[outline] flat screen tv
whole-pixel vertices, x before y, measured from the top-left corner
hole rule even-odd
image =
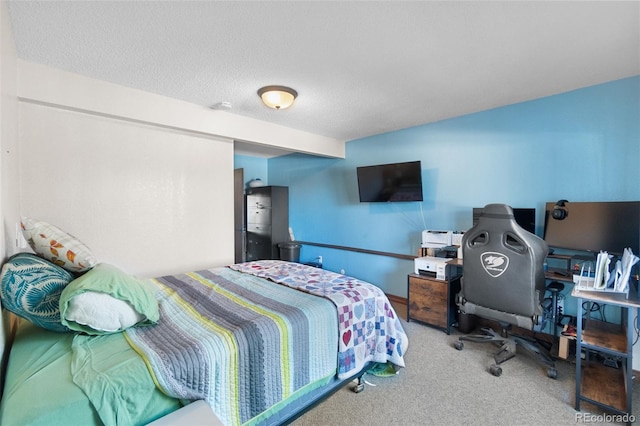
[[[357,167],[357,176],[360,202],[396,202],[423,201],[421,166],[421,161],[407,162]]]
[[[637,256],[640,248],[640,202],[569,202],[562,200],[563,202],[550,202],[546,203],[544,240],[552,247],[591,252],[607,251],[612,254],[621,254],[625,248],[630,248]]]
[[[515,220],[518,224],[520,226],[527,231],[535,235],[536,216],[535,215],[536,213],[535,208],[512,208]],[[473,208],[472,215],[473,213],[473,225],[476,225],[482,212],[483,208]]]

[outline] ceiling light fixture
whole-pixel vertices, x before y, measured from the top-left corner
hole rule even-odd
[[[298,95],[295,90],[284,86],[267,86],[260,88],[257,92],[265,105],[276,110],[285,109],[291,106]]]

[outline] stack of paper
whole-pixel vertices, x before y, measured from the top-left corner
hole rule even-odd
[[[635,256],[630,248],[624,250],[622,258],[616,263],[614,271],[614,287],[615,291],[627,291],[632,270],[633,266],[640,260],[639,256]]]
[[[594,285],[594,289],[598,289],[601,290],[607,288],[608,281],[610,276],[609,267],[613,256],[608,254],[606,251],[601,251],[597,256],[596,263]]]
[[[617,261],[612,269],[610,268],[612,256],[606,252],[602,251],[597,255],[594,281],[593,288],[597,290],[620,292],[628,292],[629,281],[633,267],[640,259],[634,255],[630,248],[625,248],[621,259]]]

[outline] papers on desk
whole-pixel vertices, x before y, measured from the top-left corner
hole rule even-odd
[[[616,263],[614,273],[615,277],[614,284],[614,288],[618,291],[625,291],[628,289],[629,281],[631,273],[633,267],[640,259],[638,256],[635,256],[630,248],[624,250],[622,258]]]
[[[601,290],[607,288],[607,284],[610,275],[609,268],[610,263],[613,256],[608,254],[607,252],[601,251],[597,256],[596,263],[594,283],[594,289]]]
[[[591,263],[587,261],[588,265],[586,272],[584,264],[576,283],[576,288],[580,289],[624,293],[628,293],[630,276],[634,265],[640,261],[639,257],[634,255],[630,248],[624,249],[622,257],[611,267],[613,256],[606,252],[602,251],[597,255],[595,268],[592,279]]]

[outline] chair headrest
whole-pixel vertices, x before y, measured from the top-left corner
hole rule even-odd
[[[513,210],[509,205],[505,204],[487,204],[483,209],[481,217],[484,216],[488,217],[503,218],[513,218]]]

